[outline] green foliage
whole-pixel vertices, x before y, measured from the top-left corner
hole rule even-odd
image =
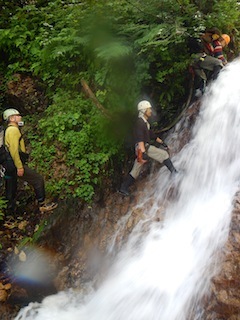
[[[28,138],[31,143],[33,163],[46,178],[48,191],[61,197],[74,195],[88,201],[92,198],[95,188],[101,184],[103,177],[114,169],[113,159],[121,159],[122,142],[132,122],[137,101],[142,98],[150,97],[164,123],[172,121],[179,111],[179,107],[186,99],[188,87],[188,66],[189,62],[188,41],[189,37],[197,37],[207,27],[216,26],[226,33],[238,35],[239,19],[239,3],[235,0],[220,0],[216,1],[198,0],[151,0],[147,2],[143,0],[100,0],[68,1],[54,0],[50,1],[40,0],[36,1],[5,1],[2,7],[0,27],[0,49],[2,58],[0,62],[0,73],[4,76],[1,86],[17,72],[29,73],[41,79],[46,84],[48,97],[51,102],[45,113],[40,115],[41,119],[31,119],[33,127],[39,129],[28,132]],[[111,121],[103,117],[95,105],[86,100],[81,93],[82,89],[81,83],[82,79],[86,80],[98,100],[111,115]]]
[[[43,172],[46,178],[48,191],[63,198],[70,196],[79,197],[86,201],[91,201],[96,187],[104,177],[106,169],[109,159],[119,151],[117,140],[112,134],[110,137],[105,129],[107,120],[99,113],[98,109],[80,95],[73,96],[69,93],[60,91],[54,97],[53,104],[46,111],[46,115],[38,123],[38,136],[34,131],[28,134],[29,139],[33,150],[31,154],[33,158],[37,160],[38,171]]]
[[[0,30],[0,46],[7,56],[8,74],[18,71],[24,72],[29,71],[43,79],[48,85],[50,95],[59,86],[63,87],[68,90],[79,90],[81,78],[94,82],[97,94],[103,104],[108,108],[114,107],[127,109],[137,100],[143,87],[146,95],[153,95],[149,88],[152,84],[169,92],[167,101],[173,105],[182,98],[182,93],[186,90],[185,79],[182,75],[186,70],[186,62],[188,55],[186,48],[186,40],[189,35],[196,36],[207,26],[214,25],[228,33],[237,26],[239,18],[239,6],[237,1],[233,0],[223,1],[194,1],[184,0],[158,1],[154,0],[147,2],[134,0],[130,2],[123,0],[113,2],[109,1],[55,1],[48,2],[39,1],[34,4],[27,4],[20,6],[13,6],[10,2],[6,3],[4,12],[7,25]],[[153,98],[159,107],[166,102],[166,94]],[[118,102],[120,97],[126,98],[122,104]]]
[[[0,220],[3,220],[5,215],[4,210],[5,208],[6,210],[7,205],[7,201],[2,197],[0,197]]]

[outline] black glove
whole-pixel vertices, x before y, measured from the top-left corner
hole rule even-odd
[[[164,147],[162,148],[167,149],[168,149],[168,145],[166,143],[162,142],[163,143],[155,142],[155,146],[158,148]]]
[[[168,147],[168,145],[166,143],[162,142],[162,146],[167,149]]]
[[[149,157],[146,152],[143,152],[142,155],[142,159],[146,161],[149,160]]]

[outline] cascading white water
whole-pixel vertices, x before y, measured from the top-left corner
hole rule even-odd
[[[201,319],[201,315],[196,312],[202,296],[208,292],[211,277],[217,272],[219,263],[217,253],[223,246],[227,239],[231,216],[233,196],[238,189],[238,183],[240,168],[240,83],[239,79],[240,69],[240,63],[239,59],[227,66],[221,73],[218,79],[208,89],[203,100],[199,116],[194,128],[191,140],[172,161],[182,171],[173,179],[169,177],[169,173],[164,167],[159,173],[156,183],[155,204],[149,210],[148,199],[144,199],[140,205],[148,207],[146,215],[148,220],[152,217],[159,214],[158,204],[162,203],[165,194],[170,185],[177,191],[176,199],[169,203],[164,211],[164,219],[160,222],[152,222],[148,232],[142,232],[141,228],[136,227],[132,237],[119,255],[112,270],[107,279],[97,291],[93,291],[85,296],[69,291],[48,297],[40,304],[32,304],[21,310],[16,319],[20,320],[56,320],[177,320],[187,320],[191,313],[191,319]]]

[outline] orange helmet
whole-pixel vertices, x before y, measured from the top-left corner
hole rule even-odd
[[[227,46],[229,44],[230,40],[230,36],[226,34],[222,34],[222,36],[221,36],[225,42]]]

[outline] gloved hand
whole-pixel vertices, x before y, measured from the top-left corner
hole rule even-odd
[[[142,158],[144,161],[148,161],[149,159],[149,157],[146,152],[143,152],[142,154]]]
[[[157,148],[161,148],[162,147],[167,150],[168,149],[168,145],[164,142],[161,143],[157,142],[156,141],[155,145]]]
[[[168,149],[168,145],[164,142],[162,142],[162,146],[167,149]]]

